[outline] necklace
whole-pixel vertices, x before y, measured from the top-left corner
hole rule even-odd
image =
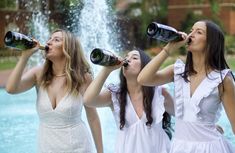
[[[64,74],[53,75],[56,77],[61,77],[66,75],[66,73],[62,73]]]

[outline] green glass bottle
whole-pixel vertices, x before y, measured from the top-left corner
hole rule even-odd
[[[116,56],[111,52],[110,51],[98,48],[94,48],[96,49],[93,49],[90,55],[90,59],[92,63],[104,66],[112,66],[120,64],[121,62],[118,58],[117,56]],[[127,62],[123,62],[125,63],[122,65],[126,67],[128,64]]]
[[[164,42],[179,41],[183,40],[182,36],[181,36],[175,28],[162,24],[160,24],[156,22],[152,22],[152,23],[148,25],[147,30],[147,35],[150,37]]]
[[[23,34],[17,32],[9,31],[8,31],[5,36],[4,38],[4,42],[6,46],[18,49],[19,50],[24,50],[32,48],[36,46],[36,42],[33,41],[33,39]],[[42,50],[45,50],[45,47],[43,46],[38,47]]]

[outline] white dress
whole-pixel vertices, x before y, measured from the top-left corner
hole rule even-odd
[[[120,111],[119,102],[117,98],[117,91],[119,90],[117,86],[111,87],[113,107],[114,107],[113,114],[117,125],[118,131],[115,149],[115,153],[168,153],[170,146],[170,140],[165,132],[162,128],[162,124],[163,114],[165,112],[164,103],[164,96],[162,96],[162,89],[156,87],[154,97],[152,103],[152,112],[153,122],[151,126],[152,127],[146,126],[147,117],[144,112],[140,119],[137,115],[131,102],[129,95],[127,93],[127,100],[126,113],[125,118],[126,120],[124,128],[121,131],[119,127],[120,123],[119,112]]]
[[[92,146],[92,142],[90,134],[85,124],[81,119],[82,107],[83,107],[82,98],[80,94],[78,96],[66,95],[61,99],[57,107],[53,110],[47,91],[39,87],[37,102],[37,112],[39,116],[40,123],[39,127],[38,140],[38,147],[39,153],[91,153],[93,149]]]
[[[175,134],[174,134],[171,148],[170,153],[235,153],[235,150],[232,145],[227,141],[223,135],[216,130],[215,124],[219,119],[222,106],[219,96],[218,85],[222,82],[221,77],[219,72],[213,71],[209,73],[208,77],[205,78],[197,88],[190,98],[190,82],[185,82],[183,78],[179,74],[184,73],[185,64],[181,60],[177,60],[174,66],[175,97],[175,115],[176,119],[175,124]],[[222,80],[227,75],[230,70],[226,69],[222,71]]]

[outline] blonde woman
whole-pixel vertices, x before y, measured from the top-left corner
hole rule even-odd
[[[40,121],[38,137],[38,152],[43,153],[92,153],[92,141],[88,130],[84,123],[81,119],[81,115],[83,106],[83,95],[87,87],[91,81],[90,68],[84,57],[79,41],[74,35],[69,32],[62,30],[55,30],[47,42],[46,59],[45,63],[41,66],[34,67],[24,73],[24,68],[30,56],[39,48],[39,43],[35,48],[23,51],[19,61],[10,76],[7,83],[6,88],[7,92],[14,94],[23,92],[35,86],[37,91],[37,102],[36,106]],[[87,117],[98,153],[103,153],[101,130],[99,118],[95,109],[85,107]]]

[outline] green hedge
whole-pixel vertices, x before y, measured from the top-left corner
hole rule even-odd
[[[235,54],[235,36],[227,35],[225,37],[225,47],[227,54]]]

